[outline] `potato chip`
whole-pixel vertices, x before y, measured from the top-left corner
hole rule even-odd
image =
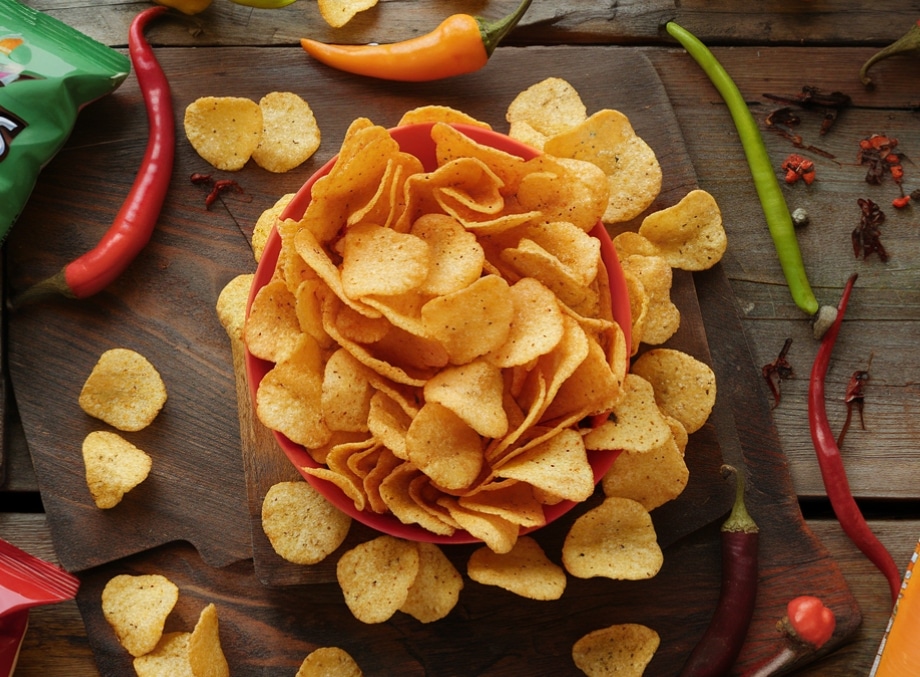
[[[427,486],[428,478],[410,463],[403,463],[382,480],[379,489],[381,498],[395,517],[404,524],[417,524],[433,533],[446,536],[452,535],[460,525],[448,524],[439,511],[435,511],[429,503],[417,500],[412,491],[414,480],[422,480]],[[420,489],[416,485],[416,493]]]
[[[294,677],[362,677],[363,673],[353,658],[344,650],[338,647],[321,647],[313,651],[306,657]]]
[[[608,177],[609,191],[609,201],[603,219],[606,224],[627,221],[639,215],[651,205],[660,192],[662,183],[662,171],[654,151],[645,141],[636,134],[626,115],[616,110],[605,109],[595,113],[578,125],[555,135],[545,142],[544,151],[550,155],[587,161],[599,166]]]
[[[657,632],[643,625],[630,623],[615,625],[593,631],[582,637],[573,645],[572,655],[575,664],[587,677],[641,677],[660,645],[660,638]]]
[[[526,165],[526,161],[518,156],[476,141],[451,125],[436,122],[431,131],[431,137],[435,141],[438,166],[460,159],[464,161],[477,160],[499,179],[504,195],[512,195],[516,192],[520,178]]]
[[[478,478],[483,465],[483,455],[482,442],[478,433],[451,410],[435,402],[426,402],[410,425],[406,435],[406,446],[409,460],[441,487],[455,490],[467,488]]]
[[[286,560],[298,564],[315,564],[322,561],[342,544],[350,529],[351,518],[337,509],[306,481],[276,483],[269,488],[262,503],[261,514],[262,528],[276,553]]]
[[[652,384],[633,372],[625,376],[622,396],[613,407],[609,418],[586,434],[584,439],[587,449],[627,450],[639,453],[650,451],[659,447],[672,439],[671,428],[657,404]]]
[[[655,256],[659,255],[659,250],[658,246],[639,233],[631,231],[625,231],[616,235],[612,240],[613,245],[617,253],[619,259],[622,260],[631,255],[635,254],[643,256]]]
[[[158,371],[143,355],[130,349],[115,348],[103,352],[82,387],[79,397],[79,405],[86,414],[101,420],[119,430],[135,432],[147,427],[156,417],[167,400],[167,391]]]
[[[184,115],[184,127],[186,135],[192,146],[203,159],[216,168],[225,171],[239,171],[249,160],[261,139],[263,123],[262,111],[257,103],[245,97],[217,97],[209,96],[197,99],[187,106]]]
[[[191,637],[191,632],[172,632],[163,634],[162,638],[151,651],[133,659],[133,666],[137,677],[195,677],[189,659],[189,641]]]
[[[303,335],[298,348],[288,357],[274,366],[263,378],[258,387],[256,398],[256,412],[259,419],[264,425],[285,435],[291,440],[308,448],[321,447],[329,438],[330,432],[322,418],[322,365],[317,361],[318,348],[312,338]]]
[[[506,120],[512,125],[511,136],[542,149],[542,145],[535,145],[538,138],[525,134],[523,139],[519,137],[520,127],[516,130],[514,126],[524,123],[532,130],[546,138],[562,133],[583,122],[587,117],[586,108],[577,91],[571,84],[561,78],[550,77],[529,87],[518,94],[509,106],[506,113]]]
[[[424,105],[408,111],[404,113],[397,126],[413,124],[442,122],[450,124],[464,124],[488,129],[492,129],[489,123],[479,120],[461,111],[448,106],[440,105]]]
[[[510,522],[526,528],[540,527],[546,525],[546,519],[542,504],[535,498],[533,486],[517,480],[491,481],[477,489],[478,490],[460,497],[459,504],[465,508],[477,512],[497,515]]]
[[[252,300],[244,329],[244,339],[249,352],[256,357],[274,362],[282,361],[302,344],[302,333],[296,307],[296,298],[284,281],[275,279],[270,281],[259,289]]]
[[[388,228],[364,223],[349,228],[343,239],[343,256],[341,272],[342,287],[345,294],[353,300],[372,295],[395,295],[415,289],[425,281],[429,273],[429,248],[425,241],[415,235],[400,233]]]
[[[521,178],[517,192],[520,209],[540,215],[533,221],[545,222],[568,222],[586,233],[594,227],[605,213],[609,201],[610,187],[603,169],[588,161],[571,158],[552,157],[548,155],[540,155],[526,162],[527,173]]]
[[[657,542],[657,536],[648,511],[638,502],[628,498],[607,497],[601,504],[580,516],[571,527],[564,541],[562,553],[564,566],[569,573],[579,578],[605,577],[617,580],[641,580],[655,577],[663,563],[663,554]]]
[[[658,447],[646,452],[624,451],[618,455],[614,463],[602,479],[602,487],[605,495],[631,499],[641,503],[645,510],[650,511],[678,497],[683,491],[688,483],[689,473],[681,451],[675,439],[672,437]]]
[[[421,308],[421,316],[427,335],[435,338],[444,345],[453,364],[463,364],[492,351],[502,345],[509,335],[514,312],[509,283],[496,275],[485,275],[464,289],[444,296],[435,297]]]
[[[565,429],[547,440],[531,448],[509,461],[495,466],[495,472],[502,477],[516,479],[553,494],[574,501],[584,501],[594,493],[594,475],[588,460],[582,436],[575,430]]]
[[[671,300],[670,294],[673,278],[673,271],[662,256],[652,256],[630,255],[621,261],[623,270],[635,276],[641,284],[644,291],[648,296],[648,308],[640,332],[642,342],[653,345],[660,345],[672,337],[680,325],[680,311]]]
[[[209,603],[201,612],[198,620],[189,638],[188,653],[188,658],[194,677],[229,677],[230,673],[229,667],[221,646],[219,634],[219,623],[217,609],[213,603]]]
[[[319,0],[318,4],[321,15],[326,22],[333,28],[340,28],[348,23],[357,14],[373,7],[377,4],[377,0]]]
[[[471,554],[467,567],[467,573],[471,579],[482,584],[500,587],[522,597],[537,600],[553,600],[561,598],[566,586],[566,575],[564,570],[548,558],[542,548],[531,536],[521,536],[510,552],[498,554],[487,548],[479,548]]]
[[[717,391],[715,375],[712,369],[706,364],[686,353],[678,350],[666,348],[658,348],[647,351],[632,364],[632,372],[649,381],[653,386],[656,401],[661,410],[681,423],[689,435],[703,427],[711,413],[715,402]]]
[[[556,296],[544,285],[534,278],[524,278],[512,285],[510,290],[513,312],[509,335],[500,347],[490,352],[485,358],[502,368],[525,365],[540,356],[548,353],[556,347],[562,339],[564,331],[563,315]]]
[[[484,262],[484,252],[475,235],[467,230],[454,218],[445,214],[429,214],[421,217],[412,224],[411,234],[418,237],[428,244],[430,254],[428,275],[418,289],[421,294],[444,295],[463,289],[477,280],[481,275]]]
[[[148,454],[115,433],[106,431],[96,431],[88,434],[83,442],[82,451],[87,486],[97,507],[101,509],[109,509],[119,504],[124,495],[146,479],[152,466],[152,459]]]
[[[276,200],[273,205],[261,213],[254,226],[251,240],[251,244],[255,260],[258,264],[260,260],[269,236],[272,230],[276,225],[287,206],[294,197],[295,193],[287,193]]]
[[[218,297],[215,308],[219,321],[231,339],[242,341],[246,319],[246,309],[254,275],[251,273],[238,275],[229,281],[222,289]]]
[[[367,420],[373,391],[366,373],[366,368],[362,365],[344,349],[338,349],[328,358],[325,365],[321,399],[323,418],[327,426],[333,430],[357,432],[363,432],[368,430]]]
[[[429,623],[445,618],[456,605],[463,586],[462,577],[440,547],[432,543],[417,542],[419,557],[418,573],[409,590],[408,597],[399,610],[412,616],[421,623]]]
[[[419,571],[419,551],[416,543],[402,540],[389,536],[380,536],[352,548],[343,554],[337,564],[336,574],[348,608],[359,621],[370,624],[385,622],[407,601],[411,587]]]
[[[698,189],[690,192],[677,204],[650,214],[644,218],[637,233],[654,245],[658,252],[672,267],[690,271],[707,270],[720,261],[727,248],[727,237],[723,226],[721,212],[714,198],[708,192]]]
[[[321,139],[320,130],[309,104],[298,95],[292,92],[271,92],[260,98],[259,105],[262,116],[262,130],[258,144],[252,152],[252,159],[262,168],[275,173],[283,173],[295,168],[311,157],[319,147]]]
[[[482,541],[488,548],[497,553],[505,553],[510,551],[517,540],[520,530],[518,525],[498,515],[468,509],[463,506],[453,497],[444,495],[436,502],[448,510],[451,519],[455,520],[461,529],[466,531],[474,538]]]
[[[154,650],[162,636],[166,619],[178,600],[178,587],[164,576],[157,574],[132,575],[120,574],[110,579],[104,587],[101,598],[103,614],[115,633],[119,641],[132,656],[141,656]]]
[[[424,391],[425,401],[439,404],[449,409],[480,435],[493,438],[500,437],[508,431],[508,419],[503,407],[503,396],[504,384],[500,369],[484,360],[475,360],[466,364],[443,369],[425,384]]]
[[[643,332],[651,303],[651,298],[640,279],[637,275],[627,268],[623,268],[623,277],[629,299],[631,324],[631,344],[629,348],[630,356],[635,356],[641,346]]]

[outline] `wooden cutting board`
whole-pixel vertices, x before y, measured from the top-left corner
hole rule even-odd
[[[804,526],[765,401],[721,267],[697,278],[710,286],[697,292],[693,276],[677,275],[674,296],[683,313],[681,330],[672,343],[713,364],[719,376],[720,397],[710,422],[694,436],[687,453],[694,477],[684,496],[653,515],[666,551],[666,566],[654,580],[635,583],[572,580],[561,601],[536,603],[468,581],[457,609],[446,619],[426,627],[402,615],[376,627],[357,623],[345,607],[328,565],[296,569],[273,559],[258,523],[258,507],[269,483],[294,475],[266,433],[236,401],[246,385],[234,375],[234,351],[212,312],[218,292],[234,275],[255,269],[248,242],[256,217],[282,194],[295,191],[335,150],[350,120],[362,114],[383,125],[394,124],[406,109],[429,103],[450,104],[505,130],[504,110],[519,90],[550,75],[565,77],[579,90],[590,112],[610,106],[622,110],[658,154],[667,184],[653,209],[673,204],[697,184],[675,118],[656,73],[639,51],[619,48],[509,48],[499,50],[485,70],[447,82],[418,85],[375,82],[346,76],[310,63],[299,49],[263,49],[165,49],[157,53],[172,82],[176,118],[199,95],[234,95],[257,99],[271,90],[294,90],[310,101],[323,132],[324,143],[314,159],[286,175],[271,175],[251,165],[234,176],[246,192],[205,211],[203,192],[187,180],[192,171],[213,171],[180,139],[169,200],[152,243],[123,278],[104,294],[83,302],[56,300],[16,312],[10,326],[10,370],[56,546],[65,567],[84,570],[79,602],[102,674],[129,674],[130,662],[101,616],[98,594],[107,579],[120,572],[161,572],[180,585],[180,602],[168,628],[189,630],[204,602],[218,603],[223,642],[235,675],[290,675],[313,647],[334,643],[349,649],[368,674],[513,675],[572,675],[571,644],[585,632],[616,622],[644,622],[662,633],[662,645],[647,674],[673,675],[707,624],[719,591],[718,524],[730,494],[716,472],[723,459],[746,465],[752,478],[751,506],[763,530],[765,578],[746,660],[748,665],[776,645],[774,624],[791,593],[821,594],[838,615],[838,630],[826,651],[846,640],[861,620],[839,570]],[[92,247],[126,193],[146,140],[143,108],[132,78],[115,94],[84,111],[71,141],[45,172],[33,198],[9,241],[10,277],[14,291],[54,272],[76,253]],[[99,352],[118,344],[140,350],[162,371],[171,397],[157,421],[130,439],[154,456],[154,474],[112,511],[94,509],[83,482],[79,450],[83,436],[100,425],[80,412],[75,399]],[[552,554],[564,536],[564,521],[539,533]],[[461,545],[449,554],[461,568],[470,548]]]

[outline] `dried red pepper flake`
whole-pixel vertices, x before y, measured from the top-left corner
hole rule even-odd
[[[898,209],[902,209],[908,207],[911,200],[911,195],[903,195],[892,200],[892,206]]]
[[[885,219],[885,215],[877,204],[870,199],[862,198],[857,200],[861,213],[860,224],[853,231],[851,236],[855,257],[866,259],[875,252],[883,262],[887,262],[890,258],[880,240],[881,234],[880,227]]]
[[[773,409],[779,405],[781,397],[780,386],[781,381],[791,378],[794,374],[793,369],[787,358],[787,355],[792,343],[792,338],[787,338],[776,359],[762,367],[762,374],[774,398]]]
[[[230,179],[223,179],[214,181],[212,188],[205,200],[206,208],[209,208],[218,198],[221,194],[230,191],[238,193],[242,193],[243,192],[242,188],[237,181]]]
[[[198,172],[190,174],[190,182],[195,185],[208,184],[212,183],[213,180],[211,174],[199,173]]]
[[[859,164],[867,166],[866,182],[872,185],[880,185],[887,172],[899,186],[903,179],[903,168],[902,164],[903,154],[897,150],[898,140],[886,135],[875,134],[860,140],[857,158]]]
[[[870,354],[869,361],[866,369],[854,371],[850,378],[846,387],[844,399],[847,411],[845,421],[837,439],[837,443],[838,447],[842,446],[845,437],[850,426],[854,407],[859,414],[860,422],[860,426],[862,430],[866,429],[864,418],[865,386],[869,379],[869,371],[874,354]]]
[[[815,179],[815,166],[813,161],[805,158],[798,154],[789,154],[780,167],[785,173],[785,180],[787,184],[793,184],[802,179],[807,185],[811,185]]]

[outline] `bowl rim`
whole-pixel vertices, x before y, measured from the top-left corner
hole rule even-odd
[[[450,535],[436,534],[417,524],[405,524],[390,512],[380,514],[367,510],[358,510],[341,489],[333,483],[303,471],[303,467],[323,467],[310,456],[305,447],[294,442],[278,431],[271,431],[280,448],[304,479],[336,507],[357,521],[380,533],[410,540],[443,544],[466,544],[483,542],[462,529]],[[614,319],[623,331],[626,345],[631,345],[631,312],[623,271],[608,231],[599,220],[589,234],[599,239],[602,261],[608,272],[608,288]],[[542,151],[488,128],[458,123],[449,124],[475,141],[518,156],[526,160],[541,155]],[[281,240],[276,227],[271,228],[252,282],[246,306],[247,320],[254,296],[271,278],[280,252]],[[300,219],[312,198],[312,188],[316,181],[329,173],[339,158],[336,154],[312,174],[281,212],[279,219]],[[389,128],[389,132],[402,149],[417,156],[425,150],[417,148],[418,144],[431,144],[430,130],[437,123],[417,123]],[[253,414],[256,410],[257,392],[262,379],[272,366],[272,362],[253,356],[245,346],[245,365]],[[588,452],[596,485],[609,469],[620,451],[592,450]],[[521,528],[521,535],[543,528],[573,509],[579,502],[565,500],[553,505],[543,506],[546,523],[539,527]],[[427,172],[435,161],[432,143],[430,157],[420,157]]]

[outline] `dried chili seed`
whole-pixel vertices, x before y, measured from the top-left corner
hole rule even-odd
[[[880,240],[880,225],[885,221],[885,215],[876,203],[869,199],[861,198],[857,200],[861,211],[860,225],[853,230],[851,237],[855,256],[859,258],[867,259],[872,253],[877,253],[883,262],[889,261],[889,256]]]
[[[776,359],[770,363],[762,367],[762,374],[768,385],[774,398],[773,409],[780,404],[780,381],[793,377],[793,369],[786,357],[791,346],[792,342],[792,338],[787,338],[783,346]]]

